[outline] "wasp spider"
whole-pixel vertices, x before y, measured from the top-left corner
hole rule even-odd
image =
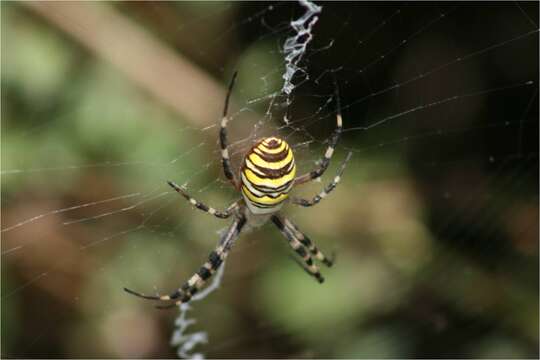
[[[230,83],[226,97],[220,131],[221,159],[226,178],[231,182],[234,188],[241,192],[242,198],[222,211],[206,205],[190,196],[184,189],[172,181],[168,181],[169,185],[196,208],[222,219],[233,218],[233,222],[222,236],[216,249],[210,253],[208,260],[188,281],[170,295],[162,295],[150,296],[125,288],[126,292],[146,299],[166,301],[171,303],[157,308],[167,308],[189,302],[192,297],[216,271],[226,258],[230,249],[240,233],[247,226],[256,226],[271,220],[285,237],[292,248],[301,259],[298,263],[303,267],[305,271],[322,284],[324,279],[313,259],[315,259],[328,266],[332,266],[333,261],[322,253],[309,238],[299,230],[297,226],[279,212],[285,201],[289,200],[294,204],[306,207],[316,205],[332,191],[339,182],[351,153],[348,154],[331,183],[310,200],[293,197],[289,198],[289,193],[293,186],[303,184],[322,176],[328,167],[342,131],[342,119],[340,109],[339,96],[336,85],[337,125],[329,140],[329,144],[321,163],[309,173],[296,177],[296,166],[292,150],[285,141],[276,137],[263,138],[256,143],[244,157],[239,178],[233,173],[228,148],[227,131],[229,99],[236,79],[236,72]]]

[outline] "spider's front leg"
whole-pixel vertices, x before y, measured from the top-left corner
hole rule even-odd
[[[142,294],[126,288],[123,290],[131,294],[145,299],[163,301],[172,301],[177,300],[172,304],[156,307],[161,308],[170,308],[190,301],[192,297],[218,269],[226,258],[230,249],[237,238],[246,222],[245,218],[241,217],[235,219],[225,234],[224,234],[215,250],[210,253],[208,260],[193,276],[178,289],[169,295],[154,295],[156,296]]]
[[[287,239],[290,245],[293,249],[303,260],[306,266],[301,265],[307,273],[316,278],[319,283],[323,283],[324,279],[320,272],[318,267],[313,261],[312,257],[306,248],[302,243],[295,235],[294,231],[286,225],[286,220],[276,214],[271,217],[272,222],[277,226],[280,231]]]
[[[296,238],[308,249],[315,258],[325,264],[326,266],[331,267],[334,262],[334,255],[330,258],[324,255],[316,246],[309,237],[300,231],[297,226],[288,219],[284,217],[283,222],[287,228],[288,228],[294,233]]]

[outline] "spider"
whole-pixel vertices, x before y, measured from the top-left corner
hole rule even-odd
[[[310,200],[293,197],[289,198],[289,193],[293,186],[303,184],[321,177],[328,167],[342,131],[342,121],[338,89],[336,84],[337,124],[321,163],[309,173],[296,177],[296,166],[292,150],[284,140],[274,137],[260,139],[246,154],[238,178],[232,170],[228,147],[227,130],[229,101],[237,75],[235,71],[230,82],[226,95],[219,137],[221,149],[221,160],[225,176],[236,190],[241,192],[242,197],[223,211],[208,206],[190,196],[184,188],[171,181],[167,183],[195,207],[220,219],[233,218],[233,222],[222,236],[217,247],[210,254],[206,263],[186,282],[171,294],[150,296],[125,288],[126,292],[141,298],[173,303],[157,308],[168,308],[189,302],[192,297],[216,271],[226,258],[233,244],[246,225],[257,226],[271,220],[287,240],[289,245],[304,262],[297,261],[307,273],[315,278],[319,283],[323,283],[324,279],[314,261],[316,259],[329,267],[333,265],[333,258],[326,257],[305,234],[300,231],[298,227],[280,213],[280,209],[286,200],[303,207],[315,206],[337,186],[347,163],[351,156],[350,151],[331,183]]]

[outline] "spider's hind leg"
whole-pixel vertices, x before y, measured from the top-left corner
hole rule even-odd
[[[222,119],[220,125],[220,130],[219,137],[221,150],[222,166],[226,177],[232,184],[234,188],[239,188],[239,182],[233,171],[231,163],[228,145],[227,130],[227,126],[229,119],[228,113],[229,103],[230,98],[237,76],[237,72],[235,71],[231,79],[226,96],[224,106],[223,114]]]
[[[330,137],[328,141],[328,146],[326,151],[319,166],[318,166],[313,170],[303,175],[299,176],[295,179],[295,184],[297,185],[305,183],[318,178],[322,176],[328,168],[336,147],[339,141],[341,134],[343,130],[343,123],[341,111],[340,98],[338,85],[336,80],[334,79],[335,90],[336,110],[336,127],[334,131]]]

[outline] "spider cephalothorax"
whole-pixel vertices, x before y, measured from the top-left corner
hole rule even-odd
[[[250,211],[254,214],[268,214],[278,211],[286,200],[293,185],[296,172],[296,168],[293,153],[289,146],[285,141],[275,137],[270,137],[263,139],[256,143],[246,155],[243,164],[241,171],[241,189],[243,197]]]
[[[292,248],[303,261],[302,268],[321,283],[325,281],[313,259],[318,260],[329,267],[333,261],[326,257],[298,227],[278,212],[287,199],[294,204],[306,207],[313,206],[330,193],[338,184],[351,153],[349,153],[332,182],[325,187],[320,193],[309,200],[293,197],[289,199],[289,192],[295,186],[318,178],[327,170],[342,130],[342,121],[336,85],[336,99],[337,106],[336,127],[329,141],[328,147],[320,164],[309,173],[296,177],[296,167],[292,149],[285,141],[276,137],[263,138],[255,144],[245,156],[238,179],[232,169],[228,148],[227,131],[229,98],[236,78],[236,72],[231,81],[226,98],[220,132],[221,158],[225,176],[242,194],[243,199],[236,201],[225,210],[220,211],[206,205],[190,196],[184,189],[171,181],[167,182],[171,187],[197,208],[222,219],[233,217],[233,222],[222,236],[216,249],[210,253],[208,259],[194,275],[178,289],[169,295],[146,295],[124,288],[127,292],[146,299],[166,301],[173,301],[173,303],[159,308],[166,308],[188,302],[222,264],[234,242],[247,223],[259,225],[270,219],[285,237]]]

